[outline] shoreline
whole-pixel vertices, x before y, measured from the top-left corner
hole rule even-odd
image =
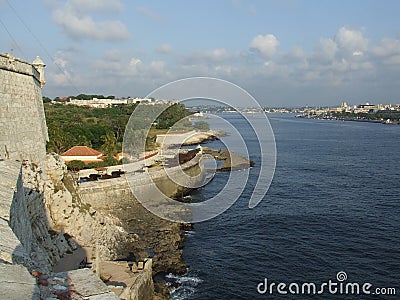
[[[221,130],[209,130],[207,131],[200,131],[196,132],[196,134],[188,138],[184,141],[182,145],[185,146],[199,145],[205,142],[215,140],[220,138],[218,137],[226,136],[227,134],[225,131]]]
[[[117,249],[119,257],[124,260],[137,262],[142,261],[148,258],[152,258],[152,277],[162,273],[184,274],[188,268],[183,259],[184,233],[185,228],[191,225],[184,225],[160,218],[147,210],[135,197],[131,190],[125,177],[121,177],[102,181],[85,182],[78,187],[78,192],[80,196],[85,203],[90,204],[93,209],[102,213],[112,215],[118,219],[122,230],[127,233],[133,241],[123,249],[118,246],[118,240],[112,247]],[[170,197],[186,195],[187,191],[168,179],[165,173],[161,173],[154,179],[156,184],[162,191],[166,195]],[[186,174],[194,176],[199,174],[200,168],[198,164],[199,158],[195,158],[181,165]],[[156,282],[155,287],[155,293],[158,298],[167,300],[169,296],[168,287]],[[141,186],[135,187],[142,189],[142,193],[151,199],[152,193],[147,187],[145,182],[140,181]]]
[[[355,118],[346,118],[340,117],[314,116],[296,116],[297,118],[310,119],[325,120],[342,121],[357,122],[374,123],[388,125],[400,125],[400,121],[394,121],[390,119],[383,120],[381,119],[365,119],[359,118],[361,119]]]
[[[189,267],[184,260],[183,253],[186,232],[192,229],[193,225],[189,223],[176,223],[162,219],[145,209],[139,201],[131,194],[125,178],[121,177],[102,181],[86,182],[77,187],[77,193],[84,203],[89,204],[96,211],[114,216],[121,227],[132,240],[124,250],[118,245],[119,241],[115,241],[115,245],[111,246],[119,257],[118,261],[123,260],[126,264],[139,262],[150,258],[152,262],[151,278],[153,278],[154,294],[159,299],[169,299],[171,290],[179,283],[171,285],[167,284],[166,276],[170,274],[177,276],[186,274]],[[225,161],[219,171],[229,171],[252,167],[252,162],[241,157],[228,150],[214,150],[204,146],[205,153],[212,155],[216,159]],[[54,268],[54,271],[66,271],[66,269],[76,269],[80,262],[85,259],[94,267],[93,249],[89,247],[82,247],[64,256]],[[183,189],[178,186],[165,187],[165,182],[160,185],[165,188],[169,196],[183,202],[188,201],[184,196],[189,195],[191,190]],[[112,280],[120,272],[116,269],[114,274],[113,268],[108,268],[106,277]],[[187,171],[194,176],[198,165],[191,162]],[[211,135],[204,135],[193,145],[198,145],[209,140]],[[212,139],[218,138],[213,134]],[[106,262],[101,260],[101,264]],[[150,197],[152,195],[145,193]]]

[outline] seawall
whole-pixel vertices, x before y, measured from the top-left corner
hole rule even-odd
[[[178,274],[186,273],[186,266],[182,258],[184,238],[183,225],[160,218],[147,210],[142,205],[134,196],[128,183],[125,177],[111,179],[94,181],[80,184],[78,191],[82,200],[91,205],[94,209],[112,214],[118,217],[121,221],[123,227],[135,240],[131,249],[135,259],[138,260],[143,259],[149,256],[153,257],[153,275],[165,272],[170,272]],[[166,195],[170,197],[180,196],[189,190],[187,188],[183,188],[168,177],[163,170],[153,171],[150,168],[149,174],[152,174],[152,179],[158,188]],[[205,175],[204,168],[199,167],[200,153],[195,158],[182,165],[175,170],[170,170],[173,174],[182,180],[187,178],[177,169],[181,167],[186,175],[193,176],[197,176],[196,180],[203,180]],[[131,182],[131,186],[136,189],[136,193],[140,193],[146,196],[146,199],[154,199],[158,194],[153,192],[153,186],[150,182],[147,176],[143,176],[136,174],[137,178]],[[168,207],[163,207],[163,209],[173,209]],[[193,185],[195,182],[186,182]]]
[[[131,187],[135,189],[136,193],[145,195],[150,198],[158,194],[152,194],[152,183],[154,182],[161,192],[168,197],[175,197],[190,190],[177,184],[174,180],[184,182],[188,185],[195,185],[197,181],[201,182],[205,177],[204,169],[200,169],[199,162],[201,156],[199,153],[196,157],[180,166],[170,169],[167,175],[164,169],[160,169],[155,171],[149,170],[150,178],[149,176],[138,173],[131,177],[129,185],[125,175],[117,178],[87,182],[80,184],[77,190],[83,201],[90,204],[96,209],[102,209],[109,210],[131,205],[134,202],[138,202],[132,193]],[[189,183],[185,175],[192,176],[198,176],[196,180]],[[173,181],[170,177],[174,177]]]

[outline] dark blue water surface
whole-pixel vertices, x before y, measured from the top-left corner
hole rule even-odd
[[[336,274],[341,271],[347,272],[347,282],[371,283],[374,287],[396,287],[397,296],[375,296],[370,299],[400,299],[400,126],[366,123],[299,119],[289,114],[269,114],[269,119],[275,134],[277,150],[277,164],[274,179],[266,196],[256,208],[248,209],[248,201],[255,183],[260,162],[260,155],[255,136],[251,134],[244,119],[232,114],[225,117],[244,132],[250,155],[257,165],[251,170],[250,182],[240,198],[229,210],[214,219],[196,224],[193,231],[187,234],[184,251],[184,259],[190,266],[188,274],[177,279],[184,284],[173,293],[172,299],[302,299],[312,297],[304,295],[280,295],[276,292],[262,295],[257,293],[257,285],[266,278],[274,283],[313,282],[320,284],[329,280],[337,281]],[[217,193],[226,181],[228,173],[217,173],[214,180],[207,186],[194,193],[193,197],[208,197]],[[315,299],[369,299],[365,295],[353,296],[324,294],[311,296]],[[206,146],[217,148],[222,147],[219,141],[214,141]],[[209,120],[212,126],[219,126],[217,121]],[[232,176],[241,176],[238,170]],[[262,120],[261,114],[254,117]]]

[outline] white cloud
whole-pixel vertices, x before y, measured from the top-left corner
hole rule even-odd
[[[334,60],[338,49],[337,43],[331,39],[320,39],[320,40],[319,44],[314,52],[314,57],[318,60],[322,61],[323,62],[330,62]]]
[[[227,61],[235,56],[233,54],[229,54],[226,49],[222,48],[217,48],[215,49],[208,50],[202,51],[197,51],[189,55],[181,57],[181,63],[185,65],[211,64],[220,63]]]
[[[229,57],[228,53],[227,53],[226,49],[222,48],[217,48],[219,49],[215,49],[207,51],[204,52],[204,56],[205,58],[215,62],[219,61],[223,61]]]
[[[130,34],[125,25],[121,22],[116,20],[96,21],[93,18],[89,13],[92,12],[107,12],[112,10],[116,11],[122,9],[122,7],[119,1],[105,0],[99,2],[90,0],[69,0],[61,6],[55,9],[53,13],[53,19],[56,24],[62,26],[66,35],[73,38],[79,39],[83,38],[97,40],[116,41],[130,39]]]
[[[352,53],[359,51],[365,51],[368,47],[368,41],[369,40],[364,37],[362,32],[357,30],[351,29],[347,27],[341,27],[338,31],[335,37],[335,42],[337,43],[338,47],[347,50]]]
[[[352,55],[355,56],[362,56],[365,54],[361,51],[354,51]]]
[[[280,43],[275,36],[271,34],[266,34],[268,35],[258,35],[252,40],[250,44],[250,48],[255,50],[262,54],[265,57],[270,57],[274,55],[275,54]]]
[[[132,58],[130,61],[129,65],[132,66],[136,66],[141,63],[143,62],[139,59],[137,58]]]
[[[399,54],[400,52],[400,40],[398,39],[389,38],[385,38],[381,41],[380,45],[374,47],[371,51],[374,55],[381,57],[386,57]]]
[[[121,81],[132,83],[132,78],[139,79],[150,79],[159,78],[167,74],[167,65],[163,60],[143,61],[141,58],[129,56],[129,53],[125,53],[121,51],[115,50],[106,52],[102,57],[97,59],[93,64],[93,68],[105,78],[117,78]]]
[[[162,16],[155,11],[149,8],[144,6],[139,6],[141,7],[137,7],[136,10],[137,12],[146,17],[155,21],[162,21]]]
[[[400,54],[396,54],[398,55],[393,55],[383,60],[383,64],[387,65],[391,67],[393,67],[397,65],[400,65]]]
[[[165,54],[171,53],[173,50],[172,46],[168,44],[163,44],[156,49],[156,50],[158,53]]]
[[[371,46],[366,35],[360,31],[343,27],[333,36],[323,37],[315,42],[313,50],[296,46],[288,50],[281,50],[277,38],[273,35],[258,35],[250,43],[251,52],[246,44],[239,50],[231,51],[226,48],[218,48],[206,50],[196,50],[186,53],[179,53],[179,49],[174,49],[168,44],[162,44],[154,50],[159,53],[174,53],[174,55],[163,56],[163,60],[152,60],[147,52],[139,53],[137,48],[133,53],[131,49],[107,51],[104,55],[88,65],[89,53],[79,58],[68,56],[56,56],[56,63],[64,68],[65,72],[50,72],[53,78],[53,84],[57,84],[61,87],[70,85],[71,80],[77,84],[82,92],[95,91],[105,94],[115,94],[119,96],[138,95],[145,95],[151,90],[167,82],[185,77],[196,76],[211,76],[230,80],[246,88],[250,86],[254,88],[251,92],[265,97],[267,91],[270,98],[285,99],[295,102],[297,98],[306,99],[307,103],[323,101],[327,104],[333,104],[339,91],[342,98],[350,93],[355,97],[365,97],[378,92],[382,86],[389,86],[381,91],[390,93],[389,88],[393,91],[397,90],[400,67],[400,39],[392,38],[385,38]],[[307,90],[307,96],[301,93]],[[81,76],[78,81],[76,74]],[[254,56],[255,50],[259,54]]]
[[[242,12],[247,14],[254,15],[257,13],[257,10],[254,4],[249,4],[249,2],[248,1],[238,0],[233,0],[231,1],[233,8],[234,8]]]
[[[400,64],[400,39],[388,38],[383,38],[379,45],[374,46],[369,52],[370,56],[378,63],[384,64],[392,69],[397,68]]]
[[[164,61],[156,60],[158,61],[151,61],[149,65],[144,67],[147,69],[145,70],[143,70],[148,76],[152,78],[156,77],[160,77],[166,74],[165,67],[166,65]]]
[[[70,5],[81,12],[118,12],[123,11],[124,7],[120,1],[118,0],[70,0],[69,3]]]
[[[74,86],[74,82],[76,78],[73,69],[75,63],[75,59],[81,50],[75,48],[70,48],[66,49],[58,50],[54,55],[52,63],[47,64],[46,70],[47,86],[59,86],[63,87]]]

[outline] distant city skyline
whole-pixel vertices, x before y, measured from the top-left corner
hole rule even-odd
[[[368,102],[400,104],[400,20],[396,14],[400,9],[400,2],[395,0],[369,0],[331,1],[327,0],[205,1],[177,1],[61,0],[26,1],[18,0],[0,0],[0,40],[2,53],[10,53],[24,60],[33,61],[38,54],[47,65],[45,70],[46,84],[43,89],[43,95],[51,98],[86,93],[113,95],[117,97],[144,97],[155,89],[172,81],[188,77],[207,76],[223,79],[238,85],[246,90],[258,100],[262,106],[291,107],[322,105],[339,105],[344,101],[355,104]]]

